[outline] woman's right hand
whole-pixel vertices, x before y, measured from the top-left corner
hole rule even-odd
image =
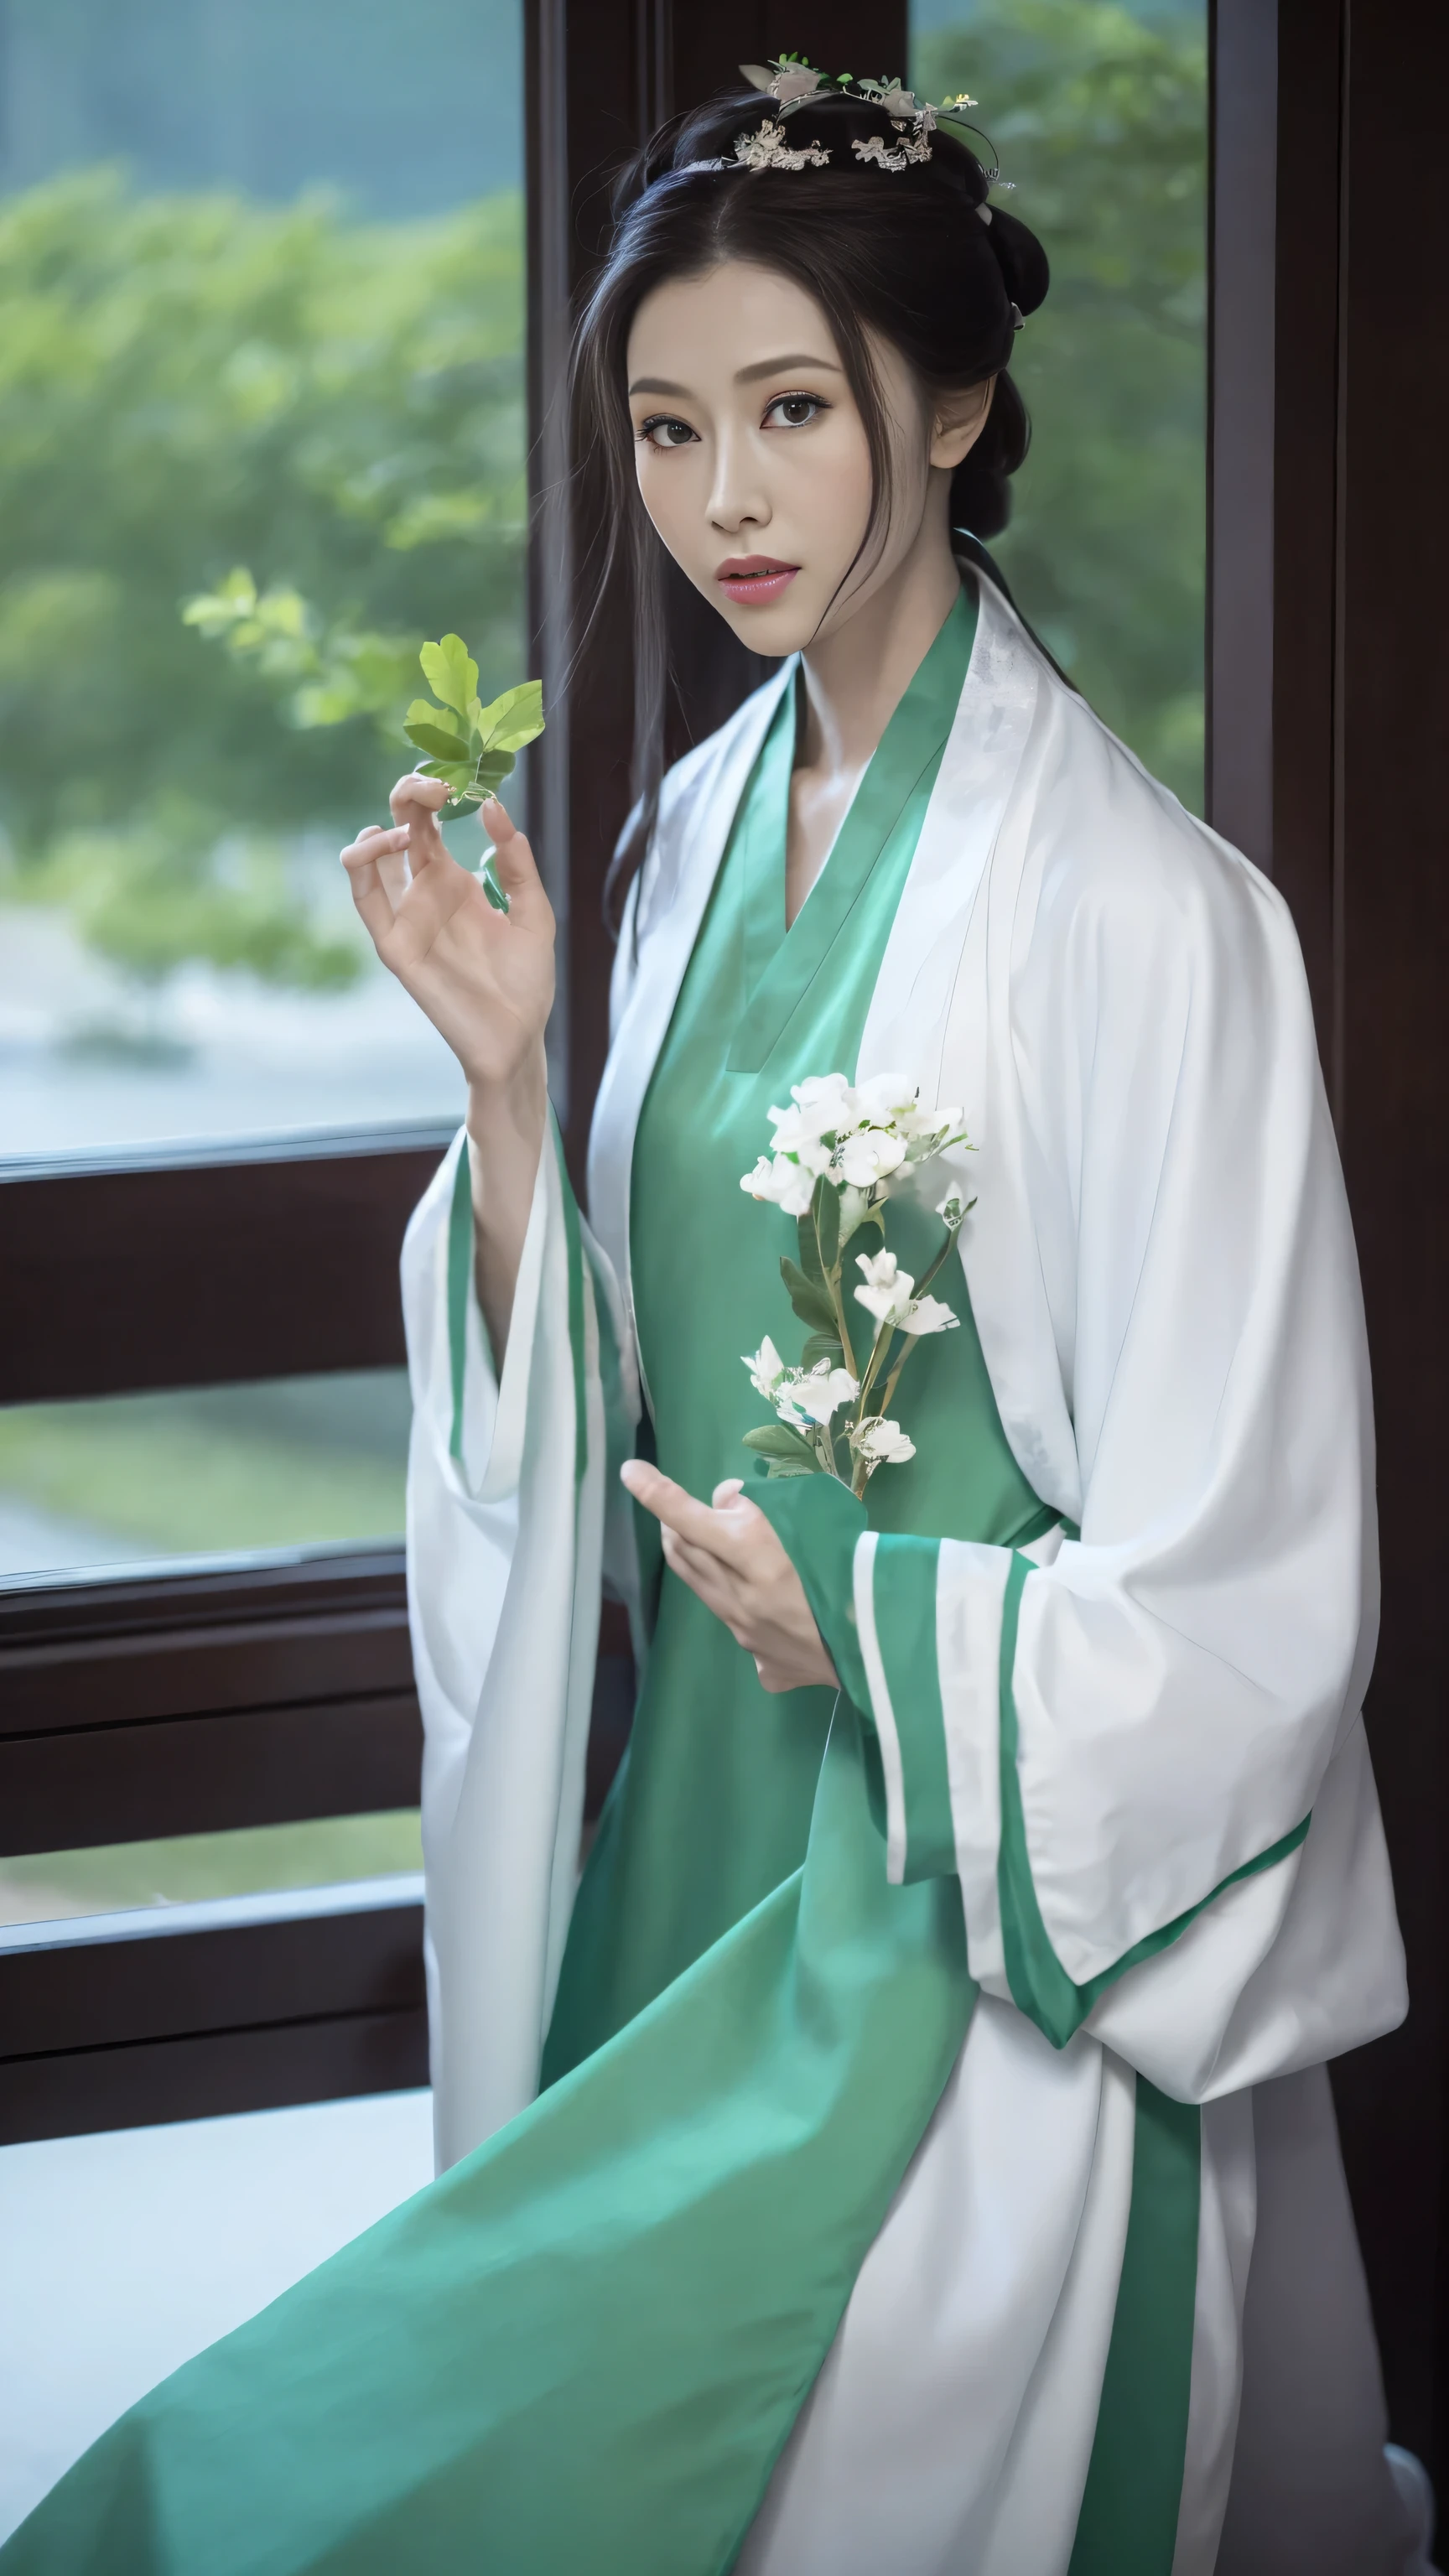
[[[379,954],[456,1054],[474,1094],[509,1090],[538,1060],[554,992],[554,917],[528,843],[495,797],[482,806],[480,818],[494,843],[494,872],[510,903],[506,914],[491,905],[480,878],[455,862],[445,845],[435,817],[451,793],[444,782],[414,773],[399,779],[391,794],[392,829],[368,825],[341,854],[356,905]]]

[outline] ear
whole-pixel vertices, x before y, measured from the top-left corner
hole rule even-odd
[[[936,395],[929,461],[932,467],[952,472],[963,461],[985,426],[994,393],[995,377],[982,384],[960,389],[946,389]]]

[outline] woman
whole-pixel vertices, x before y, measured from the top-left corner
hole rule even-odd
[[[970,153],[908,98],[789,69],[664,131],[623,182],[615,243],[582,328],[577,387],[617,486],[633,435],[647,645],[660,544],[778,676],[661,782],[647,727],[585,1230],[549,1131],[542,1036],[553,993],[552,919],[525,837],[489,808],[506,916],[442,847],[436,784],[413,776],[343,857],[378,950],[453,1045],[469,1079],[468,1125],[413,1223],[403,1266],[417,1413],[409,1510],[416,1658],[428,1732],[425,1807],[441,2181],[134,2410],[60,2487],[2,2559],[20,2569],[628,2571],[630,2576],[1205,2576],[1212,2567],[1389,2576],[1414,2547],[1382,2450],[1382,2398],[1323,2065],[1401,2018],[1402,1961],[1359,1707],[1375,1633],[1368,1383],[1353,1250],[1293,930],[1274,891],[1146,777],[1054,672],[962,529],[997,530],[1027,434],[1008,359],[1047,264]],[[854,1496],[827,1477],[741,1482],[761,1408],[737,1355],[763,1334],[799,1346],[778,1262],[795,1229],[739,1192],[789,1089],[827,1072],[966,1107],[974,1206],[937,1284],[954,1326],[921,1344],[903,1402],[917,1453]],[[631,1749],[573,1896],[601,1558],[635,1615],[644,1678]],[[932,1221],[900,1203],[894,1240],[918,1272]]]

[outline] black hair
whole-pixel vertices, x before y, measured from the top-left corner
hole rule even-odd
[[[864,426],[872,470],[872,501],[856,564],[888,517],[891,489],[889,428],[869,345],[872,334],[894,344],[928,393],[997,380],[986,424],[952,478],[951,525],[978,541],[999,533],[1010,513],[1009,477],[1025,456],[1030,432],[1025,406],[1008,370],[1016,328],[1045,298],[1049,273],[1044,249],[1023,222],[987,202],[992,175],[954,131],[934,130],[929,158],[887,171],[851,149],[876,137],[893,154],[916,132],[871,103],[829,90],[793,109],[783,125],[786,147],[828,150],[829,166],[757,170],[733,165],[736,139],[778,112],[759,92],[747,88],[666,122],[626,166],[614,186],[612,244],[576,333],[570,381],[582,473],[595,479],[593,571],[596,607],[617,577],[632,577],[636,632],[635,812],[612,868],[605,902],[612,911],[644,853],[659,801],[670,677],[665,614],[665,555],[640,502],[631,461],[633,428],[625,387],[626,344],[638,307],[657,286],[734,259],[773,269],[802,287],[825,313]],[[981,562],[980,544],[961,549]]]

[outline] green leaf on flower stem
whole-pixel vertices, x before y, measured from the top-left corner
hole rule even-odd
[[[515,768],[513,754],[488,752],[481,756],[476,763],[476,777],[481,795],[492,793]]]
[[[801,1357],[801,1366],[808,1370],[824,1360],[834,1367],[843,1365],[843,1349],[837,1333],[820,1331],[811,1334],[805,1344]]]
[[[800,1267],[807,1278],[823,1290],[825,1286],[825,1275],[821,1260],[814,1216],[814,1200],[812,1206],[797,1219],[797,1232],[800,1254]]]
[[[768,1479],[797,1477],[826,1472],[817,1460],[812,1459],[809,1465],[791,1461],[784,1461],[771,1458],[764,1462],[764,1472]]]
[[[816,1472],[817,1464],[814,1451],[805,1437],[785,1423],[777,1422],[750,1430],[743,1437],[743,1444],[771,1460],[794,1464],[797,1472]]]
[[[544,719],[541,681],[530,680],[504,692],[487,706],[473,710],[473,720],[486,752],[515,754],[544,731]]]
[[[419,661],[425,677],[437,698],[467,721],[477,689],[478,667],[469,655],[462,639],[455,634],[448,634],[438,643],[424,643],[420,650]]]
[[[840,1214],[840,1196],[836,1187],[823,1176],[817,1183],[813,1203],[814,1230],[818,1240],[819,1256],[824,1272],[828,1274],[837,1262],[839,1250]]]
[[[813,1332],[836,1334],[836,1318],[830,1298],[823,1285],[808,1279],[798,1265],[782,1256],[780,1270],[795,1313]]]
[[[446,730],[436,719],[436,711],[432,711],[434,721],[408,721],[403,729],[408,740],[425,753],[453,763],[470,766],[467,745],[456,735]]]

